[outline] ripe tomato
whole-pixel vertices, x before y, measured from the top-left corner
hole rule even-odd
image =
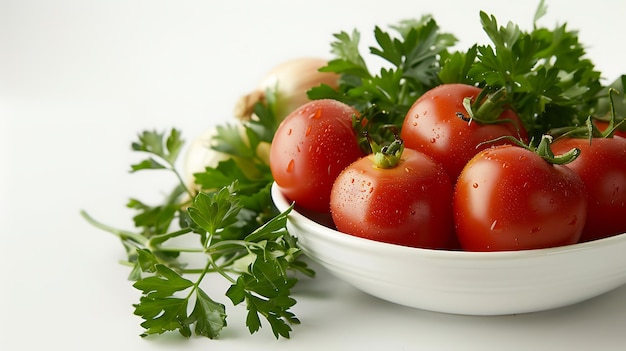
[[[462,249],[469,251],[504,251],[543,248],[578,243],[584,224],[586,213],[586,192],[584,184],[578,175],[566,166],[550,164],[536,153],[523,147],[508,145],[501,145],[481,151],[464,168],[456,183],[453,201],[455,227]]]
[[[475,100],[482,89],[464,84],[445,84],[434,88],[422,95],[410,108],[403,123],[400,136],[405,142],[406,147],[423,152],[442,164],[452,179],[456,179],[467,162],[479,151],[491,145],[505,144],[504,141],[477,147],[478,144],[508,135],[527,141],[527,133],[523,127],[517,115],[512,110],[505,110],[497,119],[509,119],[515,123],[506,122],[493,124],[481,124],[475,120],[470,123],[462,118],[467,118],[468,114],[463,104],[464,98],[469,97]]]
[[[356,236],[378,241],[414,247],[441,249],[457,248],[452,222],[452,182],[440,165],[424,154],[410,149],[404,149],[400,163],[392,168],[379,168],[374,165],[374,155],[370,154],[351,164],[337,177],[331,193],[331,214],[338,231]]]
[[[335,100],[325,99],[308,102],[291,112],[279,126],[274,136],[270,150],[270,167],[272,175],[284,195],[299,206],[313,211],[324,212],[329,212],[330,192],[335,178],[346,166],[364,155],[358,144],[356,134],[352,127],[353,116],[358,113],[355,109],[348,105]]]
[[[626,139],[618,136],[611,138],[594,138],[590,141],[585,138],[569,138],[557,139],[553,144],[552,150],[556,153],[575,148],[581,149],[581,154],[572,162],[566,165],[577,173],[585,184],[588,195],[588,205],[586,222],[580,241],[588,241],[626,232]]]

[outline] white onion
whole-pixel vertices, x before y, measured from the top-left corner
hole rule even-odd
[[[281,121],[292,111],[309,101],[306,92],[311,88],[323,83],[336,88],[338,81],[338,75],[333,73],[319,72],[319,69],[327,64],[326,59],[306,57],[293,59],[279,64],[267,73],[255,90],[241,97],[236,104],[234,111],[235,119],[233,123],[237,123],[243,142],[248,142],[243,121],[253,118],[253,110],[255,104],[264,100],[266,90],[272,90],[276,95],[276,120]],[[255,169],[250,165],[246,165],[247,160],[243,160],[228,154],[217,151],[211,148],[212,139],[217,133],[217,127],[212,127],[203,132],[189,145],[183,167],[183,178],[190,190],[198,190],[195,182],[194,173],[199,173],[204,171],[206,167],[216,167],[220,162],[231,158],[235,160],[242,169]],[[269,153],[270,145],[262,142],[257,148],[256,153],[262,161],[269,165]]]
[[[321,58],[305,57],[303,58],[298,58],[287,61],[273,68],[260,82],[255,90],[241,97],[235,107],[235,117],[242,119],[249,119],[252,117],[254,105],[258,102],[264,100],[265,92],[269,89],[274,91],[276,95],[277,118],[280,122],[292,111],[309,101],[306,92],[313,87],[318,86],[323,83],[333,87],[337,87],[339,75],[328,72],[319,72],[319,69],[327,64],[327,60]]]

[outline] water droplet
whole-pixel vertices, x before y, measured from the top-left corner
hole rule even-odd
[[[526,159],[527,157],[523,155],[520,155],[518,159],[521,161],[527,160]]]
[[[434,138],[431,138],[430,141],[431,143],[435,143],[436,142],[436,138],[432,137]]]
[[[314,119],[319,119],[321,116],[321,109],[317,109],[313,114],[311,114],[309,118]]]
[[[305,136],[309,136],[311,132],[312,128],[310,125],[309,125],[306,130],[305,135]]]
[[[504,162],[503,164],[502,162],[502,168],[507,169],[505,168],[509,168],[510,164],[508,162]]]
[[[572,220],[567,224],[569,225],[576,225],[577,221],[577,216],[574,216]]]
[[[291,159],[288,164],[287,167],[286,171],[289,173],[292,173],[294,169],[295,163],[296,162],[292,159]]]
[[[497,220],[494,220],[491,225],[490,230],[496,230],[497,222]]]
[[[289,130],[288,128],[287,135],[291,135],[292,133],[292,129],[290,128]]]
[[[473,183],[472,186],[474,188],[478,188],[479,184],[478,186],[478,183]]]
[[[530,231],[531,234],[534,234],[542,230],[541,229],[540,227],[533,227]]]

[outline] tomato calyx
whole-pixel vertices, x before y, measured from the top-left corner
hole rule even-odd
[[[465,97],[463,100],[463,106],[468,116],[461,112],[457,112],[457,117],[469,123],[475,121],[481,124],[489,124],[512,123],[514,122],[510,119],[501,119],[497,118],[505,111],[509,102],[506,88],[502,87],[491,94],[492,89],[488,87],[483,88],[475,99],[471,97]]]
[[[369,142],[373,156],[373,163],[376,168],[388,169],[396,167],[400,163],[404,148],[404,141],[398,136],[397,132],[394,132],[394,140],[387,145],[382,146],[371,138],[368,132],[363,133]]]
[[[593,117],[589,116],[586,120],[584,126],[577,126],[561,129],[551,131],[551,134],[556,135],[560,138],[564,137],[583,138],[588,139],[590,144],[594,138],[611,138],[618,132],[626,129],[626,118],[617,121],[614,102],[613,98],[613,94],[619,94],[619,91],[613,88],[609,88],[608,98],[609,100],[609,107],[610,111],[608,120],[604,119],[597,119],[607,123],[606,129],[602,130],[593,122]]]
[[[480,143],[477,147],[484,144],[493,143],[502,140],[508,140],[514,143],[516,146],[521,147],[535,153],[547,162],[554,165],[564,165],[572,162],[581,154],[581,150],[577,148],[573,148],[564,154],[555,155],[551,148],[551,145],[554,140],[554,136],[547,134],[543,134],[537,146],[533,146],[532,140],[528,145],[518,139],[511,136],[503,136],[486,142]]]

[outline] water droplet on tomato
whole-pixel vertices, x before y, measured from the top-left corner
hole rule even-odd
[[[574,215],[572,220],[567,224],[570,225],[576,225],[577,221],[577,217],[578,216]]]
[[[431,138],[430,141],[431,143],[435,143],[436,142],[436,138],[432,137],[434,138]]]
[[[290,127],[287,132],[287,135],[291,135],[292,134],[292,130]]]
[[[507,169],[505,168],[509,168],[510,164],[508,162],[504,162],[503,164],[502,162],[502,168]]]
[[[308,125],[305,133],[305,136],[309,136],[311,132],[312,128],[310,125],[309,126]]]
[[[316,109],[314,113],[313,113],[308,117],[311,119],[319,119],[321,116],[321,109]]]
[[[542,230],[541,229],[540,227],[533,227],[530,231],[531,234],[534,234]]]
[[[491,230],[493,231],[497,229],[497,220],[494,220],[491,225],[490,227],[490,231]]]
[[[478,186],[478,183],[473,183],[472,186],[474,188],[478,188],[479,184]]]
[[[291,159],[288,164],[287,167],[286,171],[289,173],[292,173],[294,169],[295,163],[296,162],[292,159]]]

